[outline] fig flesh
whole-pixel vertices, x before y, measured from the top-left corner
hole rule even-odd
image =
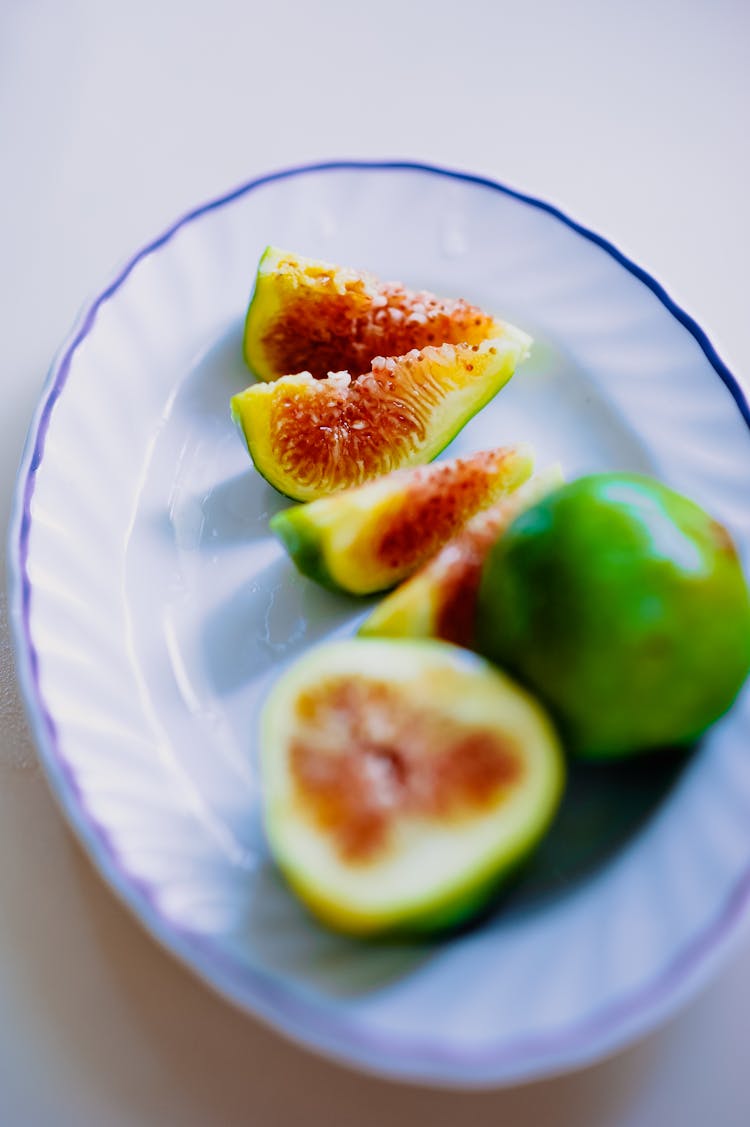
[[[504,675],[470,652],[436,641],[367,639],[329,643],[307,653],[280,678],[267,701],[262,722],[261,759],[266,832],[274,856],[289,883],[316,916],[335,929],[355,935],[432,931],[461,923],[485,905],[497,887],[533,849],[550,822],[561,796],[564,770],[558,739],[542,707]]]
[[[477,595],[484,561],[491,547],[518,514],[563,482],[559,466],[553,466],[531,478],[514,491],[475,515],[433,556],[378,604],[360,627],[359,636],[408,637],[432,637],[470,648],[474,646]]]
[[[354,489],[276,513],[270,521],[270,529],[281,539],[299,571],[327,587],[361,596],[393,587],[433,555],[470,517],[521,485],[533,471],[533,457],[528,446],[498,448],[407,470],[399,470]]]
[[[431,462],[462,428],[510,379],[518,362],[527,354],[530,339],[518,330],[509,329],[505,336],[476,345],[462,344],[427,348],[398,357],[377,357],[368,373],[355,380],[346,372],[333,373],[324,379],[316,379],[309,373],[286,376],[271,383],[256,383],[232,398],[232,414],[241,431],[256,469],[280,492],[296,500],[312,500],[357,485],[398,468]]]
[[[395,356],[432,345],[467,343],[474,344],[504,334],[504,324],[477,307],[461,299],[443,299],[425,291],[413,291],[398,283],[382,282],[371,274],[308,258],[274,247],[267,247],[260,261],[245,326],[244,353],[248,366],[259,379],[270,380],[307,370],[316,378],[324,378],[329,372],[346,370],[355,375],[368,371],[375,356]]]

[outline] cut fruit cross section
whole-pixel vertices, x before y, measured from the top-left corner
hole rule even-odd
[[[436,641],[361,639],[328,644],[308,652],[280,678],[266,703],[262,724],[261,757],[267,835],[276,860],[293,888],[317,916],[338,930],[364,936],[388,932],[427,932],[459,924],[478,911],[539,842],[558,806],[565,774],[558,739],[542,707],[501,672],[465,650]]]
[[[484,561],[493,545],[518,515],[563,482],[561,469],[556,465],[534,476],[518,489],[472,517],[465,526],[416,572],[379,603],[359,629],[360,636],[413,637],[434,637],[470,648],[474,646],[477,597]]]
[[[299,570],[324,586],[358,595],[384,590],[397,584],[435,553],[471,516],[520,486],[533,471],[533,457],[529,447],[520,445],[479,452],[465,457],[435,462],[430,466],[398,471],[351,490],[276,513],[269,523],[272,531],[279,536]]]
[[[377,357],[370,372],[354,381],[345,371],[317,381],[308,373],[285,377],[274,382],[255,384],[232,398],[232,411],[256,468],[279,491],[296,500],[311,500],[360,484],[398,468],[429,463],[510,379],[518,363],[528,354],[530,340],[525,333],[508,327],[505,336],[475,345],[445,345],[412,352],[400,357]]]
[[[463,299],[440,298],[429,292],[412,290],[397,282],[382,282],[372,274],[305,257],[269,246],[260,261],[245,326],[244,351],[247,364],[260,379],[269,380],[307,370],[318,379],[333,371],[348,370],[355,376],[368,370],[376,355],[394,356],[432,345],[467,343],[472,344],[503,334],[502,322]]]

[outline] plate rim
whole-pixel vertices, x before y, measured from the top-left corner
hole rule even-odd
[[[51,363],[30,422],[14,486],[7,546],[9,617],[18,680],[27,717],[49,784],[68,822],[106,883],[161,946],[231,1004],[263,1021],[307,1049],[388,1078],[460,1087],[498,1086],[556,1074],[585,1065],[626,1046],[656,1026],[698,990],[741,933],[741,922],[750,916],[750,860],[706,924],[654,976],[577,1022],[535,1038],[521,1038],[454,1053],[450,1075],[440,1077],[447,1063],[443,1053],[433,1054],[407,1037],[422,1066],[414,1067],[394,1059],[404,1051],[399,1038],[382,1038],[390,1049],[391,1060],[380,1060],[382,1047],[369,1047],[372,1036],[357,1031],[361,1042],[356,1052],[331,1028],[326,1039],[295,1029],[294,1002],[285,1015],[272,997],[239,998],[233,991],[215,951],[207,953],[159,912],[147,883],[123,869],[103,827],[90,816],[73,773],[59,747],[54,719],[46,705],[39,681],[39,663],[29,621],[32,586],[27,570],[33,491],[43,459],[46,436],[55,403],[64,390],[75,353],[93,327],[100,307],[114,296],[140,261],[159,250],[183,227],[265,185],[318,172],[360,171],[365,172],[400,171],[421,173],[485,187],[547,213],[585,239],[597,245],[652,292],[671,315],[689,332],[732,397],[743,420],[750,430],[750,403],[737,379],[721,359],[706,333],[651,275],[610,242],[551,203],[485,176],[421,161],[345,159],[298,164],[262,174],[187,211],[117,268],[106,285],[86,302]],[[472,1064],[482,1072],[479,1080],[471,1075]]]

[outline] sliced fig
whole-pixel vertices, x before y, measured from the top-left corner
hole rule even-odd
[[[398,468],[429,463],[510,379],[519,360],[527,353],[528,341],[524,334],[511,335],[477,345],[445,345],[397,357],[377,357],[370,372],[355,381],[343,371],[320,381],[305,373],[251,386],[232,399],[232,413],[243,434],[254,465],[272,486],[295,500],[313,500],[367,481]]]
[[[531,852],[550,822],[561,796],[565,769],[557,736],[540,704],[495,668],[467,651],[438,641],[363,639],[328,644],[310,651],[280,678],[266,703],[262,723],[261,760],[266,830],[273,854],[291,886],[319,918],[339,931],[361,935],[395,932],[426,932],[462,923],[486,903],[501,881]]]
[[[431,345],[473,343],[504,335],[504,324],[465,300],[443,299],[425,291],[413,291],[396,282],[382,282],[371,274],[308,258],[274,247],[267,247],[260,261],[245,326],[244,351],[247,364],[260,379],[269,380],[307,370],[317,379],[344,369],[356,375],[367,371],[376,356],[396,356]]]
[[[436,462],[429,466],[397,471],[354,489],[276,513],[270,521],[271,530],[281,539],[299,571],[329,588],[362,595],[390,588],[410,574],[440,548],[474,514],[521,485],[533,470],[533,457],[528,447],[518,446],[483,451],[464,457]]]
[[[436,554],[380,602],[360,627],[360,636],[415,637],[434,637],[470,648],[474,646],[477,597],[484,561],[495,542],[516,516],[563,482],[560,466],[553,466],[529,479],[515,491],[475,515]]]
[[[293,500],[313,500],[358,485],[396,469],[430,462],[510,379],[517,364],[526,353],[529,338],[509,336],[501,340],[487,340],[483,345],[445,345],[396,357],[377,357],[369,374],[354,382],[346,372],[335,373],[317,381],[308,373],[287,376],[272,383],[257,383],[231,399],[232,415],[244,435],[251,458],[268,483]]]

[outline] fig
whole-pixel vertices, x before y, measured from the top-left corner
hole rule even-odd
[[[429,466],[397,471],[350,490],[275,513],[270,522],[270,528],[282,541],[300,572],[329,588],[361,596],[393,587],[435,553],[472,515],[522,484],[532,472],[533,458],[530,449],[522,445],[478,452],[469,456],[435,462]]]
[[[355,380],[346,372],[333,373],[324,379],[316,379],[308,372],[253,385],[232,398],[232,415],[241,429],[254,464],[267,481],[285,495],[300,501],[312,500],[357,485],[398,468],[430,462],[464,426],[510,379],[518,362],[527,354],[529,340],[522,332],[509,330],[505,337],[476,344],[445,345],[414,350],[401,357],[376,357],[369,373]]]
[[[375,356],[396,356],[431,345],[473,343],[504,335],[504,324],[465,300],[443,299],[425,291],[411,291],[399,283],[381,282],[371,274],[304,257],[270,246],[261,257],[245,324],[244,351],[246,362],[256,376],[266,381],[307,370],[318,379],[343,369],[357,375],[368,370]]]
[[[264,705],[261,727],[261,769],[266,831],[272,854],[292,888],[318,918],[339,931],[361,936],[388,933],[424,933],[459,924],[477,912],[540,840],[559,803],[565,770],[557,736],[542,707],[506,676],[472,653],[435,640],[349,639],[312,649],[282,675]]]
[[[588,758],[612,759],[657,748],[689,745],[730,708],[750,669],[750,597],[735,548],[728,531],[695,503],[647,476],[610,473],[588,476],[562,487],[519,515],[491,549],[484,567],[478,596],[477,649],[512,672],[546,702],[572,752]]]
[[[510,494],[475,515],[433,556],[378,604],[358,630],[361,636],[410,637],[433,637],[470,648],[474,645],[477,594],[485,557],[499,536],[516,516],[562,482],[560,466],[553,466],[531,478]]]

